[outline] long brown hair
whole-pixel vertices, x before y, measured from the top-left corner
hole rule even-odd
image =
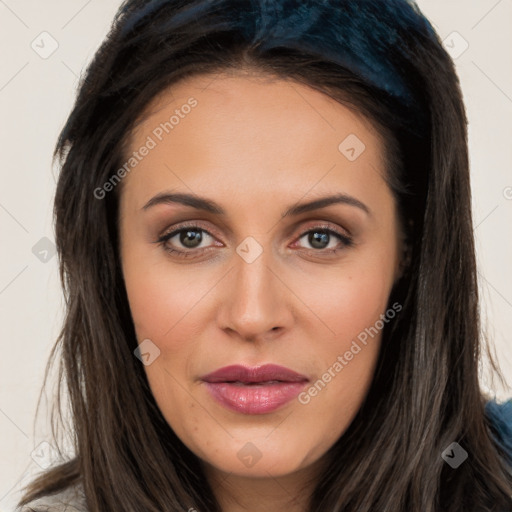
[[[365,114],[383,134],[388,152],[388,181],[398,204],[409,247],[409,266],[388,300],[404,305],[399,317],[383,331],[382,348],[372,386],[354,421],[327,454],[328,465],[311,497],[308,512],[488,511],[512,508],[512,477],[487,416],[478,377],[481,338],[471,209],[466,118],[458,79],[452,62],[438,38],[414,4],[403,0],[293,2],[289,0],[266,2],[280,21],[286,18],[297,30],[268,45],[278,31],[262,14],[263,3],[252,0],[178,0],[162,1],[128,0],[121,5],[110,32],[82,78],[76,102],[54,150],[61,166],[55,201],[56,238],[67,311],[65,321],[48,363],[59,359],[59,393],[54,412],[54,424],[61,424],[63,394],[68,393],[72,419],[70,429],[76,453],[71,459],[46,471],[29,485],[21,504],[80,482],[91,511],[175,512],[194,508],[199,511],[221,512],[202,469],[200,460],[180,441],[163,417],[151,393],[142,365],[132,352],[138,347],[121,272],[118,247],[118,217],[119,187],[99,198],[96,192],[126,160],[126,141],[151,98],[187,76],[245,69],[306,84]],[[336,32],[346,31],[345,44],[356,41],[354,16],[364,17],[364,36],[381,51],[374,77],[364,72],[373,68],[365,46],[359,48],[367,66],[342,65],[318,47]],[[441,452],[455,440],[469,453],[469,460],[455,470],[442,461]],[[399,81],[388,79],[380,87],[375,76],[387,71]],[[309,29],[298,30],[307,19]],[[344,49],[330,46],[341,55]]]

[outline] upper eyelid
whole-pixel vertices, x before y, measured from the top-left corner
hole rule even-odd
[[[158,238],[159,241],[163,239],[170,238],[183,231],[189,228],[195,228],[201,231],[205,232],[209,235],[215,238],[217,237],[209,230],[203,227],[196,222],[195,223],[180,225],[164,231]]]

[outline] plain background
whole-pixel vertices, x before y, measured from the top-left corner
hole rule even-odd
[[[1,47],[0,86],[1,139],[0,188],[1,264],[0,269],[0,330],[2,354],[0,364],[0,511],[13,510],[18,490],[40,467],[40,453],[52,454],[49,446],[39,444],[49,440],[44,403],[38,422],[34,424],[35,409],[49,352],[58,334],[63,315],[63,304],[58,275],[57,259],[53,254],[52,202],[58,169],[52,168],[51,157],[54,145],[72,105],[79,76],[106,34],[120,0],[0,0],[0,43]],[[506,377],[512,384],[512,270],[512,56],[512,0],[419,0],[419,6],[435,26],[455,60],[463,91],[468,115],[475,232],[484,323]],[[510,392],[485,378],[482,387],[503,400]]]

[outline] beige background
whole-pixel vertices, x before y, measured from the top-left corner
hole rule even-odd
[[[34,433],[34,412],[49,351],[58,333],[62,318],[62,305],[56,258],[52,256],[52,201],[57,170],[51,168],[51,154],[58,134],[71,108],[79,75],[106,33],[120,0],[45,0],[0,0],[0,44],[2,48],[0,72],[0,139],[2,143],[0,174],[0,230],[2,247],[0,273],[1,356],[0,362],[0,511],[12,510],[20,487],[53,453],[45,443],[46,438],[44,409]],[[508,0],[419,0],[419,4],[453,52],[461,81],[468,112],[475,229],[479,263],[483,316],[505,374],[512,383],[512,270],[512,60],[510,50],[512,46],[512,2]],[[504,399],[510,393],[487,380],[482,385]],[[52,44],[59,44],[53,54],[44,59],[38,54],[52,49]],[[40,35],[44,30],[51,35]]]

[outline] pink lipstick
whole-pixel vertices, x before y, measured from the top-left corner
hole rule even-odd
[[[273,412],[295,398],[302,390],[309,379],[303,375],[284,367],[272,364],[267,364],[259,367],[250,367],[239,365],[226,366],[202,377],[208,390],[214,399],[228,409],[245,414],[263,414]]]

